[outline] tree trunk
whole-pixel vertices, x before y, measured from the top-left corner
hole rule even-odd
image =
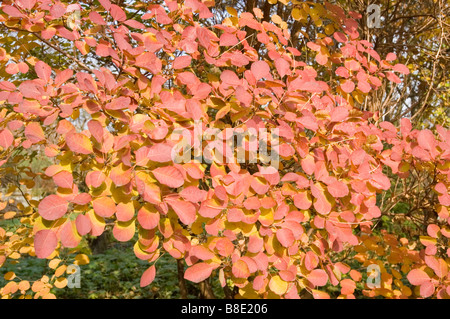
[[[178,280],[180,292],[180,298],[183,299],[187,299],[188,295],[186,284],[184,277],[184,266],[182,260],[177,260]]]
[[[108,234],[105,230],[100,236],[93,238],[92,239],[87,242],[89,242],[89,246],[92,252],[92,254],[100,254],[107,250],[109,242],[108,235]]]
[[[216,299],[216,298],[213,292],[209,279],[199,283],[200,286],[201,296],[202,299]]]

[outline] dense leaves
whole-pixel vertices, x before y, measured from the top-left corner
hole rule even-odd
[[[305,6],[291,14],[299,21],[307,8],[311,15],[328,21],[333,31],[316,39],[308,39],[306,53],[315,55],[315,65],[305,63],[300,52],[291,45],[291,37],[281,17],[273,14],[269,23],[260,10],[240,13],[230,10],[230,16],[208,28],[212,3],[195,0],[146,4],[139,2],[121,6],[102,0],[99,5],[82,5],[81,20],[71,28],[62,25],[61,17],[68,17],[75,8],[60,1],[3,1],[0,23],[10,31],[24,37],[31,35],[72,61],[61,70],[34,56],[25,61],[6,50],[1,57],[8,75],[0,84],[0,99],[5,107],[0,112],[0,166],[20,162],[21,151],[43,155],[50,164],[39,172],[28,171],[29,179],[38,176],[55,183],[51,194],[26,201],[20,221],[25,226],[15,234],[0,229],[0,265],[23,254],[54,260],[67,249],[75,253],[85,237],[101,235],[110,228],[115,239],[121,242],[133,240],[135,256],[150,263],[139,284],[148,287],[158,275],[156,263],[164,253],[188,265],[183,278],[198,284],[217,274],[222,286],[244,298],[330,298],[326,286],[340,287],[339,298],[355,298],[355,291],[366,296],[406,298],[414,295],[401,279],[415,286],[415,297],[449,298],[448,258],[449,216],[450,130],[438,125],[436,132],[413,130],[409,119],[403,119],[400,128],[379,120],[378,115],[354,107],[372,91],[379,89],[383,81],[399,82],[410,70],[391,55],[380,57],[369,41],[360,40],[354,11],[349,18],[342,9],[330,4]],[[437,196],[430,204],[439,216],[417,243],[411,244],[384,231],[381,239],[374,232],[381,214],[378,197],[394,187],[390,175],[406,180],[412,168],[433,175],[430,188]],[[362,283],[362,274],[350,263],[349,255],[365,267],[375,264],[382,268],[382,285],[374,288]],[[11,296],[17,291],[13,283],[2,288],[2,295]],[[54,279],[53,284],[61,288],[68,284],[62,279]],[[387,259],[391,267],[387,267],[370,252]],[[41,296],[54,297],[47,290],[35,289]],[[234,135],[242,136],[241,145],[234,145]],[[67,43],[73,44],[71,54],[62,49]],[[35,184],[23,181],[30,193]],[[376,243],[386,240],[390,250]],[[10,66],[22,62],[30,68]]]

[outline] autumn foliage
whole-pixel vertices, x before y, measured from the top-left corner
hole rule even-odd
[[[24,59],[7,48],[0,48],[0,173],[21,176],[18,184],[3,185],[3,218],[16,220],[14,231],[0,227],[0,265],[18,261],[25,255],[47,258],[55,274],[31,283],[8,274],[9,283],[0,290],[2,297],[53,297],[49,288],[66,286],[61,252],[73,257],[64,259],[82,265],[88,257],[77,253],[83,239],[110,231],[117,241],[134,241],[134,255],[150,263],[141,278],[141,286],[148,286],[158,274],[158,258],[165,253],[186,264],[184,278],[197,284],[215,275],[234,298],[331,298],[346,298],[383,296],[387,298],[449,298],[450,176],[450,130],[437,125],[435,131],[414,129],[407,118],[397,126],[356,107],[385,81],[399,82],[410,70],[392,53],[380,58],[370,42],[361,40],[356,20],[361,16],[330,4],[299,3],[291,14],[296,21],[313,17],[321,36],[307,40],[306,52],[292,46],[286,22],[275,14],[266,22],[260,9],[239,13],[229,7],[227,18],[217,23],[207,24],[213,17],[213,2],[193,0],[126,4],[120,6],[104,0],[81,7],[80,21],[70,27],[64,23],[78,7],[55,0],[17,0],[1,2],[0,24],[16,37],[37,41],[68,60],[66,68],[59,70],[35,55]],[[436,216],[427,220],[422,235],[406,238],[377,227],[382,214],[379,195],[397,188],[392,181],[404,183],[415,173],[429,176],[429,204]],[[226,148],[227,139],[204,139],[199,151],[212,162],[193,156],[186,162],[175,161],[170,151],[183,140],[178,131],[194,133],[196,126],[223,131],[278,130],[278,145],[266,136],[268,151],[278,149],[279,160],[275,169],[263,159],[238,161],[235,149],[235,160],[226,162],[220,148]],[[17,213],[7,214],[6,198],[19,188],[27,202],[17,205]],[[366,285],[366,268],[375,263],[381,270],[381,284],[375,288]],[[31,197],[37,178],[52,181],[53,192]],[[35,172],[20,163],[39,154],[50,164]],[[250,139],[247,135],[242,147],[248,156]],[[194,139],[187,141],[187,150],[195,150]],[[315,56],[314,63],[305,63],[304,55]],[[77,126],[81,117],[89,119]]]

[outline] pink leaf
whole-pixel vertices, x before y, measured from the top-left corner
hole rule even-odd
[[[67,212],[68,206],[68,201],[56,195],[53,194],[46,197],[39,203],[38,210],[39,214],[45,219],[50,220],[55,220],[60,218]]]
[[[331,121],[334,122],[339,122],[343,121],[348,118],[349,112],[347,108],[343,106],[338,106],[340,107],[333,108],[331,112],[330,111]]]
[[[158,211],[152,211],[145,206],[144,206],[138,211],[137,218],[137,219],[142,228],[150,230],[155,228],[158,226],[160,219],[160,215]]]
[[[109,218],[110,217],[114,214],[116,210],[116,206],[114,200],[109,197],[105,196],[96,199],[92,202],[93,208],[95,212],[98,216]]]
[[[71,173],[67,171],[61,171],[53,176],[53,179],[56,185],[62,188],[72,188],[73,184],[73,178],[72,173]]]
[[[315,286],[325,286],[328,280],[328,276],[326,272],[322,269],[314,269],[316,270],[311,271],[311,273],[307,275],[307,279]]]
[[[48,83],[51,77],[51,69],[46,63],[42,61],[38,61],[35,66],[35,70],[38,77]]]
[[[197,203],[206,199],[207,193],[205,190],[200,190],[198,187],[194,186],[189,186],[185,188],[180,192],[180,196],[184,199],[193,203]]]
[[[81,236],[78,234],[75,223],[76,222],[68,220],[61,229],[60,233],[59,234],[61,243],[64,247],[73,248],[77,247],[81,240]]]
[[[91,231],[92,227],[89,217],[86,216],[82,214],[78,215],[75,222],[78,233],[83,236],[84,235],[88,234]]]
[[[264,61],[260,60],[261,61],[254,62],[251,67],[251,70],[256,80],[260,80],[262,78],[267,78],[268,75],[270,75],[270,68],[268,64]]]
[[[346,196],[349,192],[347,185],[342,182],[338,181],[336,181],[329,185],[328,186],[328,191],[333,197],[337,197],[337,198]]]
[[[5,149],[9,148],[12,144],[14,140],[14,138],[10,130],[8,129],[2,129],[4,130],[0,131],[0,146]]]
[[[85,135],[80,133],[70,133],[72,134],[67,134],[66,139],[67,146],[68,146],[70,150],[76,153],[85,154],[91,154],[93,151],[90,139]]]
[[[396,54],[391,52],[392,53],[388,53],[386,57],[386,61],[393,61],[397,59],[397,55]]]
[[[185,271],[184,278],[195,283],[197,283],[201,282],[210,277],[211,274],[214,267],[209,264],[202,262],[200,262],[190,267]]]
[[[407,278],[410,282],[412,284],[418,286],[416,285],[421,285],[426,282],[430,280],[430,278],[426,272],[420,269],[413,269],[408,273]]]
[[[31,122],[26,126],[25,131],[25,135],[33,144],[38,143],[43,140],[45,139],[45,137],[44,133],[40,124],[36,122]]]
[[[283,58],[279,58],[275,60],[275,66],[281,78],[288,74],[290,74],[290,63],[284,59]]]
[[[34,244],[36,256],[39,258],[46,258],[51,255],[57,246],[58,240],[55,233],[54,232],[50,230],[45,229],[37,232],[34,237]]]
[[[188,225],[192,224],[195,220],[196,216],[196,207],[190,202],[179,200],[167,200],[167,202],[173,209],[180,219],[182,223]]]
[[[192,60],[191,56],[178,56],[173,62],[173,68],[176,69],[182,69],[187,67],[190,66]]]
[[[426,281],[428,282],[424,282],[420,287],[420,295],[425,298],[432,296],[435,290],[435,286],[434,285],[431,281]]]
[[[155,177],[160,183],[168,186],[172,188],[177,188],[183,185],[184,183],[184,179],[182,174],[178,169],[173,166],[166,166],[164,167],[160,167],[153,170],[152,172]]]
[[[152,265],[142,274],[140,282],[140,287],[145,287],[152,283],[155,278],[156,272],[156,270],[155,265]]]
[[[92,172],[88,172],[85,179],[86,183],[87,186],[96,188],[98,187],[105,181],[106,177],[104,173],[100,171],[90,171]]]
[[[341,84],[341,88],[344,92],[349,93],[353,92],[355,88],[355,86],[354,82],[350,80],[346,80]]]
[[[295,239],[293,234],[291,230],[286,228],[281,229],[277,230],[276,235],[277,238],[283,247],[289,247],[294,243]]]
[[[118,5],[112,4],[110,8],[111,16],[117,21],[124,21],[128,18],[127,17],[125,13]]]
[[[408,68],[403,64],[397,63],[399,64],[396,64],[393,68],[394,71],[401,73],[405,75],[409,74],[410,72]]]

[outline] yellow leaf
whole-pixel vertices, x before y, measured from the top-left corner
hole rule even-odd
[[[42,288],[44,288],[44,283],[40,281],[35,281],[32,286],[32,291],[36,293],[37,292],[41,291]]]
[[[55,276],[58,277],[64,274],[67,268],[67,266],[65,265],[61,265],[61,266],[57,268],[55,272]]]
[[[235,8],[231,7],[227,7],[226,10],[231,16],[236,17],[238,16],[238,14]]]
[[[6,212],[3,216],[4,219],[9,219],[13,218],[16,214],[16,212],[12,211],[8,211],[10,212]]]
[[[269,282],[269,287],[275,294],[279,295],[283,295],[287,291],[288,287],[288,283],[284,281],[277,275],[276,275],[272,277]]]
[[[62,288],[66,287],[68,282],[67,278],[61,277],[60,277],[56,279],[54,283],[54,286],[58,288]]]
[[[57,269],[56,268],[59,264],[61,261],[60,259],[56,258],[52,260],[49,263],[49,268],[53,269]]]
[[[301,10],[298,8],[294,8],[291,13],[293,18],[296,20],[300,20],[302,17]]]
[[[274,22],[276,24],[281,24],[283,21],[281,17],[278,15],[276,14],[271,17],[272,22]]]
[[[30,287],[30,283],[28,281],[25,280],[21,281],[18,285],[18,289],[22,291],[27,291]]]
[[[13,280],[16,276],[14,272],[10,271],[8,272],[4,275],[4,279],[7,280]]]
[[[90,261],[88,256],[85,254],[78,254],[75,258],[75,262],[73,262],[77,265],[84,265],[89,264]]]

